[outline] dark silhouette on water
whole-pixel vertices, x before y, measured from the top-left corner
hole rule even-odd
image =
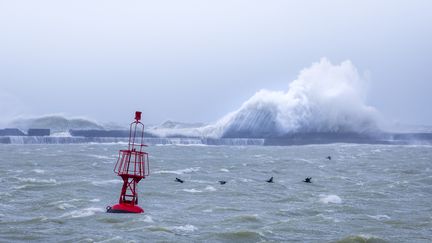
[[[175,181],[177,182],[184,183],[184,181],[178,178],[176,178]]]
[[[272,183],[273,183],[273,176],[268,180],[265,182]]]
[[[331,160],[331,156],[329,156],[325,157],[329,160]]]
[[[309,177],[305,178],[306,179],[302,182],[309,183],[313,183],[311,181],[312,177]]]
[[[220,181],[218,182],[222,185],[226,184],[226,181]]]

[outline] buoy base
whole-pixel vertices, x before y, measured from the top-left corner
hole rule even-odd
[[[142,208],[136,205],[127,204],[121,203],[122,204],[117,204],[111,207],[109,206],[107,206],[107,213],[143,213],[144,211]]]

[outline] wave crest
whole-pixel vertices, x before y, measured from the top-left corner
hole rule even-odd
[[[365,104],[366,90],[366,80],[359,75],[357,70],[350,61],[345,61],[338,65],[334,65],[324,57],[319,62],[301,71],[297,79],[290,83],[287,91],[277,91],[261,90],[248,100],[237,111],[230,113],[215,124],[202,128],[203,133],[213,137],[278,137],[289,133],[310,132],[351,132],[362,133],[378,130],[378,119],[379,115],[375,108]]]

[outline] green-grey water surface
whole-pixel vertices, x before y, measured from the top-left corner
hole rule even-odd
[[[105,214],[105,207],[117,203],[121,186],[121,179],[112,172],[120,148],[124,150],[125,144],[65,144],[61,145],[0,145],[0,242],[203,242],[432,242],[432,146],[418,146],[355,145],[343,144],[277,147],[255,146],[152,146],[147,149],[150,154],[150,176],[139,183],[140,205],[145,209],[145,214]],[[312,184],[301,182],[307,177],[312,177]],[[173,181],[176,177],[186,180],[183,184]],[[219,179],[227,181],[225,185],[218,184]],[[265,182],[273,175],[274,183]],[[329,154],[333,159],[326,159]]]

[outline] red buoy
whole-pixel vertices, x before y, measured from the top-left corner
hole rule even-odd
[[[137,185],[139,181],[149,175],[149,166],[148,153],[143,151],[143,147],[148,146],[144,144],[144,125],[140,122],[141,118],[141,112],[137,111],[135,115],[135,121],[130,124],[130,130],[128,146],[128,150],[120,150],[118,159],[116,164],[114,167],[114,172],[123,179],[123,184],[119,200],[119,203],[111,207],[107,206],[107,213],[142,213],[145,211],[140,207],[138,205],[138,190]]]

